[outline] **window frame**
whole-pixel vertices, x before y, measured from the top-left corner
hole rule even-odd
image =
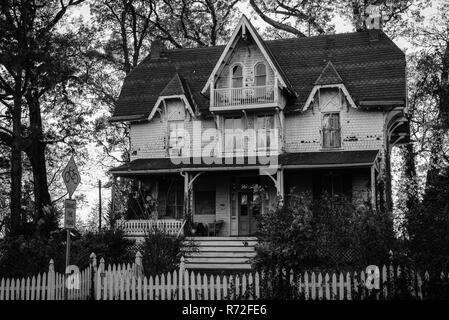
[[[243,117],[235,115],[233,116],[230,115],[228,116],[223,117],[223,130],[222,134],[223,140],[222,138],[223,144],[223,153],[227,155],[231,154],[233,155],[237,155],[242,154],[245,150],[245,141],[244,136],[243,134],[239,137],[237,137],[234,133],[233,140],[233,146],[232,150],[227,150],[226,130],[230,128],[226,128],[226,120],[231,119],[233,119],[233,125],[232,129],[235,131],[237,129],[241,129],[243,133],[245,129],[245,122]],[[240,128],[236,128],[235,125],[235,120],[237,120],[238,118],[242,125]],[[239,139],[240,143],[236,143],[238,142]],[[237,147],[240,146],[240,148]]]
[[[230,71],[230,88],[243,88],[244,86],[244,82],[245,78],[244,73],[244,69],[243,64],[239,63],[235,63],[231,66]],[[234,77],[234,70],[236,67],[240,67],[241,69],[241,76],[239,77]],[[234,86],[234,79],[241,79],[241,86]]]
[[[321,119],[321,145],[322,149],[328,150],[331,149],[339,149],[343,148],[342,139],[342,133],[341,116],[341,112],[337,111],[331,111],[327,112],[322,112]],[[332,118],[332,115],[338,115],[338,129],[330,128],[331,129],[324,128],[325,122],[324,123],[326,115],[327,116],[331,116]],[[333,131],[337,131],[338,133],[338,145],[325,145],[326,140],[325,138],[326,132],[331,132]]]
[[[262,61],[258,61],[254,66],[254,86],[258,87],[259,86],[267,86],[268,80],[268,73],[266,64]],[[261,75],[259,75],[257,73],[257,67],[261,65],[264,66],[265,73]],[[257,83],[257,79],[261,77],[264,77],[265,79],[264,84],[262,85],[258,85]]]
[[[182,156],[183,149],[185,148],[185,120],[168,120],[167,123],[167,142],[166,149],[169,156],[172,156],[171,152],[174,152],[171,150],[175,150],[178,149],[178,155],[176,156]],[[172,124],[176,124],[176,133],[180,130],[184,133],[181,137],[178,133],[176,135],[177,139],[182,138],[182,143],[181,146],[178,146],[178,142],[179,140],[176,141],[174,145],[172,145],[171,131],[172,132],[173,132],[170,127]],[[182,128],[178,128],[178,124],[182,126]]]
[[[257,135],[256,136],[256,149],[259,153],[259,151],[264,152],[268,152],[272,150],[272,144],[270,130],[272,130],[276,129],[276,125],[275,116],[274,114],[257,114],[255,117],[255,126]],[[272,123],[272,127],[267,129],[268,128],[259,128],[259,118],[265,118],[264,122],[265,122],[267,118],[271,118],[270,122]],[[259,145],[260,139],[259,134],[259,130],[265,130],[265,146],[263,146]]]

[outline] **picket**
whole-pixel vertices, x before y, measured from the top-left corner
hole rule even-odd
[[[290,284],[292,293],[296,292],[297,296],[301,298],[315,300],[339,300],[364,299],[373,294],[365,285],[367,274],[363,271],[359,272],[333,273],[315,271],[296,274],[291,270],[279,270],[267,273],[255,272],[225,275],[221,274],[204,274],[185,269],[183,260],[178,270],[158,275],[154,275],[147,278],[143,273],[140,256],[136,255],[136,262],[132,264],[106,265],[103,257],[97,269],[95,262],[88,268],[75,275],[75,281],[67,281],[65,274],[55,273],[53,261],[50,261],[48,272],[25,278],[0,278],[0,300],[51,300],[74,299],[78,300],[89,299],[92,289],[98,300],[166,300],[177,299],[208,300],[239,299],[261,299],[262,286],[266,285],[271,286],[276,283],[269,275],[277,276],[283,284]],[[380,267],[379,286],[375,292],[375,299],[386,299],[393,296],[397,287],[397,280],[405,276],[409,276],[410,282],[409,294],[420,300],[425,299],[424,289],[431,278],[429,273],[399,266],[395,267],[390,265]],[[447,273],[442,272],[432,275],[441,281],[448,282]],[[66,282],[76,286],[67,290],[68,295],[65,297]],[[95,255],[90,257],[95,261]]]

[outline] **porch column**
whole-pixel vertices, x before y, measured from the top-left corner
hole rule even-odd
[[[113,175],[113,179],[111,187],[111,213],[112,217],[111,222],[111,229],[114,229],[115,227],[115,196],[116,190],[117,176]]]
[[[373,210],[376,210],[376,197],[376,184],[375,169],[375,165],[372,165],[371,168],[371,203]]]
[[[283,201],[284,197],[284,174],[283,169],[278,169],[277,172],[276,181],[277,195],[282,198]]]
[[[189,202],[190,204],[189,197],[189,172],[185,172],[183,173],[184,181],[184,218],[185,220],[188,216],[189,212]]]

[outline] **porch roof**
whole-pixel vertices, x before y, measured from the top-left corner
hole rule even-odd
[[[220,163],[207,164],[203,162],[198,158],[193,158],[187,159],[182,163],[177,164],[170,158],[137,159],[125,164],[110,170],[112,174],[120,176],[154,173],[166,173],[184,171],[203,171],[210,170],[214,171],[229,170],[257,170],[266,166],[258,163],[252,158],[245,157],[243,158],[222,158]],[[278,162],[278,166],[282,168],[289,169],[339,167],[352,167],[369,166],[373,164],[379,151],[380,150],[366,150],[364,151],[329,151],[298,153],[286,153],[279,155]]]

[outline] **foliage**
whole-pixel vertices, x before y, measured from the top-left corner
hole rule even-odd
[[[373,211],[368,204],[357,205],[341,198],[325,196],[313,202],[308,194],[290,195],[285,204],[261,215],[259,231],[260,243],[257,247],[257,255],[253,264],[257,268],[279,269],[278,268],[297,271],[319,267],[333,269],[364,267],[370,264],[380,265],[388,261],[389,252],[395,246],[391,217],[388,213]]]
[[[194,243],[190,243],[186,246],[182,245],[185,241],[185,237],[174,237],[158,229],[155,229],[146,235],[144,242],[140,244],[139,251],[141,249],[143,266],[146,276],[154,276],[154,275],[173,271],[178,269],[181,257],[184,256],[187,250],[195,250],[195,246]]]
[[[134,259],[135,255],[134,249],[135,241],[125,238],[122,230],[118,229],[112,230],[103,230],[100,232],[88,232],[79,239],[73,242],[71,252],[71,263],[76,264],[81,269],[86,267],[89,263],[89,257],[92,252],[96,254],[98,262],[103,257],[108,264],[128,263]]]
[[[64,270],[65,258],[64,259],[65,245],[59,239],[52,237],[50,239],[34,238],[26,238],[22,235],[17,237],[10,237],[0,240],[0,277],[17,277],[34,276],[38,273],[48,272],[49,260],[54,259],[55,267],[59,270]]]
[[[48,271],[49,261],[53,258],[56,272],[64,272],[65,266],[66,243],[65,242],[66,234],[65,230],[60,230],[52,233],[50,237],[46,238],[37,237],[33,236],[28,238],[23,236],[10,237],[0,240],[0,277],[17,277],[34,276],[40,273]],[[89,265],[89,256],[93,251],[97,256],[98,264],[100,258],[104,258],[108,263],[127,263],[133,260],[135,255],[134,248],[135,241],[126,239],[121,230],[105,230],[99,233],[90,232],[78,237],[72,237],[71,246],[71,257],[70,264],[77,265],[81,270],[85,268]]]
[[[408,232],[409,254],[412,260],[417,264],[431,270],[447,270],[449,266],[449,205],[448,201],[449,197],[449,167],[442,171],[434,183],[429,186],[421,203],[417,205],[408,212],[407,228]]]

